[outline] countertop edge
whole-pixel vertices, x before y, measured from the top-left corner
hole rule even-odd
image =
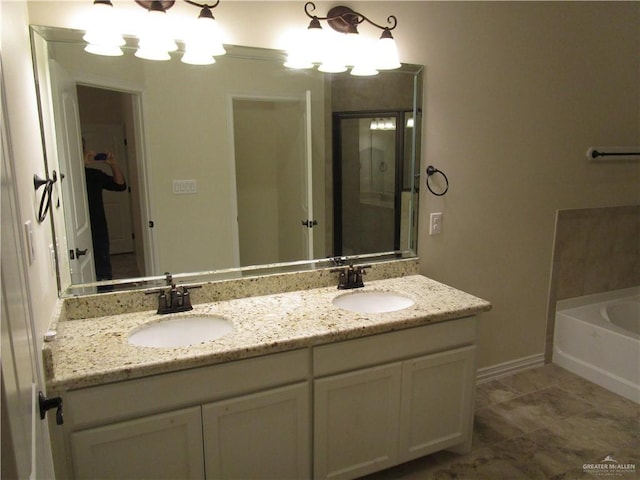
[[[62,392],[140,378],[230,362],[293,350],[307,348],[330,343],[344,341],[432,324],[477,315],[492,310],[492,304],[487,301],[419,275],[404,277],[404,281],[411,281],[411,277],[419,277],[426,284],[444,291],[439,294],[456,293],[461,297],[459,307],[411,316],[403,319],[392,316],[388,321],[383,317],[377,317],[376,321],[368,325],[359,323],[337,327],[336,329],[308,333],[304,331],[284,338],[247,345],[241,345],[236,349],[230,348],[224,351],[201,352],[196,355],[162,359],[133,365],[121,364],[114,368],[105,368],[98,372],[87,373],[80,371],[56,377],[54,365],[56,359],[55,342],[45,343],[42,354],[45,365],[48,392]],[[290,292],[282,295],[293,295],[298,292]],[[323,295],[327,289],[319,289]],[[385,282],[384,279],[372,283]]]

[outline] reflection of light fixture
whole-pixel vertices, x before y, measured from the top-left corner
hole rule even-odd
[[[407,128],[413,128],[414,126],[414,117],[412,116],[407,118],[406,125]]]
[[[177,50],[177,45],[169,33],[169,27],[166,16],[166,9],[170,8],[173,4],[166,6],[159,0],[154,0],[148,3],[148,11],[143,28],[143,31],[139,37],[138,48],[135,54],[136,57],[152,60],[170,60],[169,52]],[[143,2],[136,0],[136,2],[144,6]]]
[[[371,120],[370,125],[370,130],[383,130],[387,131],[396,129],[396,121],[395,117],[389,117],[385,118],[375,118]]]
[[[125,41],[118,29],[118,24],[115,18],[113,10],[113,6],[110,0],[94,0],[90,15],[90,23],[83,38],[88,43],[84,50],[90,53],[108,56],[121,56],[123,53],[120,47],[124,45]]]
[[[142,31],[139,35],[138,49],[135,54],[136,57],[154,60],[167,60],[171,59],[169,52],[177,50],[178,47],[170,31],[171,26],[166,15],[168,10],[175,4],[175,0],[135,0],[136,3],[148,11]],[[182,58],[182,62],[200,65],[215,63],[214,56],[225,54],[220,32],[211,10],[219,4],[220,0],[211,5],[199,3],[191,0],[184,1],[201,9],[199,16],[190,27],[185,40],[185,52]],[[123,55],[120,47],[126,44],[117,28],[118,22],[114,15],[113,6],[110,0],[95,0],[93,5],[94,19],[83,38],[88,44],[85,50],[90,53],[105,55]]]
[[[211,8],[204,5],[185,43],[185,53],[182,58],[182,62],[199,65],[206,64],[211,64],[215,62],[214,56],[224,55],[226,52],[222,44],[222,40],[218,25],[211,12]]]
[[[292,68],[312,68],[314,64],[319,64],[319,71],[335,73],[345,71],[347,66],[352,67],[351,74],[363,76],[376,75],[378,71],[399,68],[400,64],[396,45],[391,32],[397,25],[397,18],[392,15],[386,19],[390,26],[384,27],[372,21],[362,14],[344,6],[337,6],[330,9],[326,17],[319,17],[309,13],[316,8],[314,2],[307,2],[304,7],[305,13],[312,20],[303,36],[295,40],[288,52],[288,56],[285,66]],[[382,30],[380,38],[375,45],[360,36],[357,26],[366,22]],[[324,32],[321,25],[320,20],[326,21],[335,32]]]

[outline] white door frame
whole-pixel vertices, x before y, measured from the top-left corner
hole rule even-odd
[[[232,266],[240,267],[240,251],[237,194],[235,141],[234,134],[234,115],[233,104],[234,100],[247,100],[271,102],[304,102],[306,115],[305,128],[306,132],[305,139],[305,146],[307,169],[307,200],[309,220],[313,219],[312,157],[311,105],[311,93],[308,89],[303,95],[284,95],[231,92],[226,94],[226,105],[228,158],[231,199],[231,211],[232,253]],[[308,259],[313,259],[313,231],[309,229]]]
[[[69,71],[76,84],[82,85],[127,93],[132,95],[137,166],[139,170],[139,179],[138,192],[141,209],[141,217],[146,271],[143,276],[154,276],[159,274],[159,257],[157,243],[156,230],[148,226],[155,217],[155,210],[152,202],[153,186],[152,177],[147,156],[148,134],[144,127],[146,123],[146,112],[147,96],[144,86],[131,82],[124,81],[120,79],[113,79],[77,71]]]

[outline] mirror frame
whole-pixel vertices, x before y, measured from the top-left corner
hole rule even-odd
[[[370,263],[417,258],[418,224],[418,205],[420,169],[420,157],[423,135],[422,123],[423,85],[424,66],[412,64],[402,64],[403,71],[414,75],[413,113],[416,120],[412,142],[414,149],[411,157],[413,174],[411,184],[414,198],[409,212],[410,224],[410,245],[414,248],[407,250],[391,251],[362,255],[357,255],[248,266],[198,272],[172,273],[174,280],[178,283],[200,284],[213,281],[255,277],[264,275],[307,271],[335,266],[336,264],[365,262]],[[51,170],[48,152],[57,157],[58,152],[52,149],[51,141],[47,141],[46,123],[43,102],[41,79],[43,72],[39,72],[36,34],[46,41],[58,41],[76,43],[81,39],[82,31],[67,28],[30,25],[30,33],[33,65],[45,171],[48,177],[54,175],[56,170]],[[61,256],[59,249],[55,247],[56,276],[60,298],[118,291],[140,290],[165,286],[165,275],[110,280],[83,284],[71,284],[63,290],[60,268]],[[241,58],[255,58],[259,51],[259,60],[276,60],[284,63],[287,54],[280,50],[252,47],[225,45],[228,55]],[[58,245],[55,213],[52,206],[50,222],[54,243]],[[135,38],[125,36],[127,43],[123,50],[135,50],[134,43]],[[61,218],[64,226],[64,216],[58,214]]]

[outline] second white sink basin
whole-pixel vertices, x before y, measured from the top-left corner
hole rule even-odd
[[[178,347],[196,344],[221,338],[234,330],[232,322],[222,317],[213,316],[181,315],[167,317],[158,322],[150,323],[133,331],[128,338],[129,343],[136,346],[153,347]]]
[[[383,313],[401,310],[409,307],[415,304],[413,300],[405,296],[392,292],[370,291],[368,292],[358,292],[348,293],[334,298],[332,302],[335,306],[351,311],[361,313]]]

